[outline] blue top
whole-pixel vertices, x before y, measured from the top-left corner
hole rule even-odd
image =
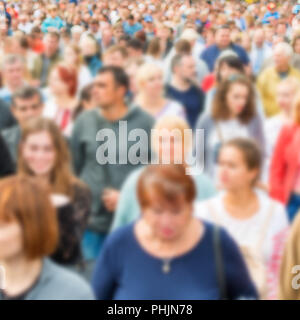
[[[217,277],[213,239],[213,225],[205,222],[204,225],[205,229],[203,237],[193,249],[171,261],[169,273],[163,273],[162,269],[163,261],[147,253],[139,244],[134,233],[134,224],[118,229],[107,238],[101,254],[96,263],[92,284],[97,299],[106,300],[133,300],[137,299],[144,300],[203,300],[207,299],[214,300],[220,299],[220,292]],[[222,228],[219,236],[222,246],[224,270],[224,275],[227,285],[228,299],[257,298],[257,294],[254,286],[250,279],[245,263],[236,244]]]
[[[131,36],[135,35],[134,34],[142,29],[143,29],[143,27],[140,23],[136,23],[132,25],[131,26],[128,22],[124,22],[123,25],[123,29],[125,33]]]
[[[263,24],[268,24],[270,23],[269,18],[272,18],[276,20],[280,18],[280,15],[278,11],[277,13],[277,11],[273,13],[269,11],[267,12],[266,13],[263,18],[262,21]]]
[[[177,90],[177,89],[170,85],[166,85],[166,96],[178,102],[183,105],[185,109],[188,122],[192,129],[195,127],[197,119],[203,110],[204,100],[204,94],[202,90],[192,85],[188,90],[184,91]]]
[[[211,45],[204,50],[201,55],[201,59],[203,59],[206,63],[208,67],[211,72],[214,70],[215,63],[221,52],[221,51],[217,45]],[[250,61],[247,52],[240,46],[232,43],[226,50],[231,50],[235,52],[239,57],[243,64],[248,65]]]
[[[54,18],[49,17],[44,20],[41,27],[43,33],[47,33],[48,32],[48,28],[51,27],[55,28],[59,30],[64,27],[65,27],[65,22],[58,16]]]

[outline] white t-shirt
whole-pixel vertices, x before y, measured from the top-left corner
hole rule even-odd
[[[271,206],[273,203],[273,209],[262,241],[261,252],[263,260],[267,269],[268,289],[268,298],[275,298],[277,293],[278,281],[278,275],[282,253],[284,248],[285,242],[289,227],[287,215],[284,206],[278,202],[271,199],[263,192],[259,190],[255,190],[258,197],[259,204],[259,208],[258,212],[248,219],[237,219],[232,217],[229,213],[225,211],[223,201],[226,192],[222,192],[212,199],[202,202],[196,203],[195,210],[196,217],[211,222],[216,222],[227,230],[227,231],[237,243],[240,246],[252,248],[259,242],[261,234],[270,213]],[[210,208],[214,208],[212,213]]]

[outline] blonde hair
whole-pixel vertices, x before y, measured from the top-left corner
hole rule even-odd
[[[159,141],[157,136],[162,135],[162,130],[167,130],[171,131],[176,130],[180,133],[183,139],[185,154],[186,154],[191,150],[192,144],[192,134],[187,133],[191,133],[191,129],[187,121],[177,116],[167,115],[169,116],[164,116],[158,119],[155,124],[152,131],[151,138],[152,146],[154,150],[157,150],[158,146],[156,143]]]
[[[138,90],[141,90],[143,86],[144,82],[145,82],[154,75],[155,75],[159,72],[163,75],[163,71],[161,67],[154,63],[146,63],[142,65],[141,65],[138,70],[137,73],[137,78],[136,76]]]
[[[280,81],[277,87],[278,88],[282,86],[286,86],[292,89],[295,94],[300,87],[300,81],[296,78],[292,76],[290,76]]]

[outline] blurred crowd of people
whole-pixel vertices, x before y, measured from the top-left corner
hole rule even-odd
[[[300,265],[300,82],[300,1],[168,0],[1,0],[0,6],[0,300],[71,299],[300,299],[296,265]],[[149,143],[139,146],[139,158],[150,159],[154,153],[157,164],[132,163],[128,161],[98,163],[97,150],[107,142],[97,133],[107,129],[114,133],[117,158],[127,160],[128,152],[136,141],[130,139],[124,144],[120,142],[128,132],[143,128]],[[204,171],[199,173],[189,160],[198,147],[197,143],[202,143]],[[194,139],[199,130],[205,133],[201,142]],[[120,122],[126,122],[126,133],[120,130]],[[164,164],[164,157],[169,155],[170,163]],[[185,136],[192,129],[193,135]]]

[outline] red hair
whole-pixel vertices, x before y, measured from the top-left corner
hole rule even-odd
[[[77,91],[78,82],[77,77],[77,73],[75,69],[71,69],[66,67],[62,65],[58,65],[57,67],[57,71],[60,78],[68,87],[68,92],[70,96],[75,96]]]

